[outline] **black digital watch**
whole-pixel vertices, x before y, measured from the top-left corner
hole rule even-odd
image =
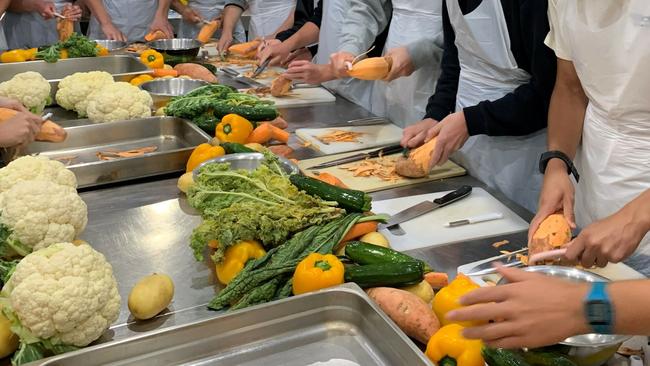
[[[571,159],[564,153],[556,150],[552,151],[548,151],[542,154],[540,158],[539,165],[540,174],[544,174],[549,161],[554,158],[561,159],[566,164],[567,168],[567,173],[572,174],[575,178],[576,182],[578,182],[580,177],[578,172]]]

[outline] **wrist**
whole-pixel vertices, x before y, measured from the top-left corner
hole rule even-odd
[[[650,232],[650,190],[646,190],[646,191],[626,205],[624,209],[631,211],[631,215],[633,223],[638,227],[643,234]]]
[[[547,165],[546,167],[545,174],[555,174],[560,173],[568,175],[567,167],[566,163],[562,160],[557,158],[554,158],[549,160]]]

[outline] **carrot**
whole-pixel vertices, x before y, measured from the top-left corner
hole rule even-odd
[[[40,132],[36,136],[36,141],[58,142],[62,142],[67,138],[67,133],[61,126],[49,120],[42,123]],[[0,123],[5,121],[15,116],[18,112],[14,110],[6,108],[0,108]]]
[[[342,188],[348,188],[340,179],[333,175],[329,173],[325,172],[318,173],[320,174],[315,175],[315,178],[332,185]]]
[[[254,129],[247,139],[247,143],[256,143],[263,144],[268,142],[273,139],[274,139],[283,143],[288,143],[289,137],[289,133],[268,123],[263,123]]]
[[[152,73],[155,77],[162,77],[169,76],[176,77],[178,76],[178,72],[177,70],[169,69],[154,69],[153,68]]]
[[[221,24],[222,23],[218,20],[212,20],[212,21],[202,27],[196,39],[202,43],[207,43],[213,35],[219,28]]]
[[[168,38],[168,37],[165,32],[164,32],[161,30],[157,30],[152,32],[151,32],[146,35],[144,37],[147,42],[149,42],[160,39],[164,39]]]
[[[368,222],[358,223],[352,226],[352,227],[346,234],[341,241],[341,243],[355,239],[356,239],[368,233],[372,232],[377,231],[378,225],[378,221],[366,221]]]
[[[437,290],[443,288],[447,286],[449,282],[447,273],[441,272],[429,272],[424,275],[424,280],[430,284],[432,288]]]

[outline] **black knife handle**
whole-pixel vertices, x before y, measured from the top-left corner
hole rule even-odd
[[[463,185],[458,189],[445,195],[445,196],[435,199],[433,202],[441,206],[444,206],[461,199],[468,196],[472,191],[472,187],[467,185]]]
[[[384,156],[389,155],[391,155],[402,151],[403,147],[400,145],[390,145],[392,146],[387,146],[380,149],[369,152],[368,155],[370,158],[374,158],[380,156],[380,154]]]

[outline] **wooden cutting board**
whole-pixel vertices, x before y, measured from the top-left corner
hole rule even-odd
[[[336,154],[364,149],[367,149],[395,144],[400,141],[402,134],[402,129],[392,124],[384,124],[380,125],[334,127],[328,128],[302,128],[295,131],[296,135],[304,141],[310,144],[309,147],[328,155]],[[315,137],[326,134],[334,130],[351,131],[362,133],[357,142],[337,142],[325,144]]]
[[[367,192],[371,192],[419,183],[429,181],[458,176],[466,174],[465,169],[450,161],[441,166],[434,168],[427,177],[415,179],[408,178],[404,178],[394,181],[385,181],[375,177],[355,177],[353,173],[338,166],[317,170],[308,170],[309,167],[340,158],[356,154],[362,152],[360,151],[327,156],[299,161],[298,165],[305,174],[312,174],[315,172],[327,172],[337,177],[350,188],[360,190]],[[370,151],[371,149],[363,151]]]
[[[406,234],[401,236],[393,234],[384,228],[380,230],[388,239],[392,248],[402,251],[435,246],[513,233],[528,229],[528,223],[482,188],[474,187],[471,194],[463,199],[401,224],[400,225]],[[373,201],[372,212],[379,213],[395,214],[426,200],[431,201],[450,192],[438,192],[423,195],[409,196],[379,201]],[[503,219],[496,220],[455,227],[445,227],[446,223],[492,212],[498,212],[504,215]]]

